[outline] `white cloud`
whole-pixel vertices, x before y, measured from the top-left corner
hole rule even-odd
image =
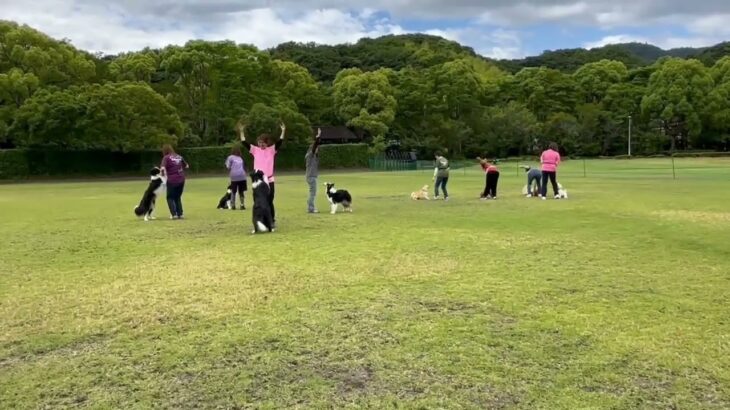
[[[688,29],[694,33],[705,35],[709,35],[721,37],[726,37],[730,36],[730,13],[726,14],[718,14],[701,17],[691,21],[688,24]]]
[[[558,21],[573,18],[579,18],[591,12],[587,2],[581,2],[562,4],[549,4],[545,5],[524,3],[517,3],[508,7],[504,7],[486,11],[479,17],[479,21],[489,24],[518,25],[523,25],[537,22]]]
[[[405,33],[405,29],[387,20],[376,20],[374,11],[365,11],[358,14],[349,13],[335,9],[310,10],[285,19],[286,12],[267,8],[262,8],[228,13],[215,24],[208,25],[180,24],[164,18],[155,21],[144,15],[131,15],[124,9],[96,4],[79,5],[55,0],[44,0],[53,12],[44,12],[42,7],[20,5],[2,6],[3,17],[28,24],[54,37],[70,39],[73,44],[80,48],[95,52],[115,53],[148,47],[161,47],[171,44],[183,44],[189,40],[197,38],[211,40],[230,39],[240,43],[250,43],[262,48],[271,47],[286,41],[315,42],[329,44],[355,41],[360,38]]]
[[[72,3],[55,0],[44,0],[43,4],[36,2],[22,4],[15,2],[2,6],[2,17],[27,24],[55,38],[68,38],[77,47],[94,52],[98,51],[113,53],[144,48],[146,46],[157,46],[169,44],[179,44],[196,37],[195,32],[189,29],[182,29],[164,25],[142,28],[129,23],[131,17],[107,7],[98,7],[78,8]]]
[[[271,9],[258,9],[254,10],[233,13],[229,22],[217,29],[214,36],[223,39],[232,39],[238,42],[255,44],[260,47],[267,48],[287,41],[310,42],[329,44],[347,42],[353,42],[363,37],[373,37],[388,34],[400,34],[406,32],[403,28],[388,21],[370,20],[373,14],[361,15],[350,14],[334,9],[313,10],[305,13],[292,20],[284,20],[280,14]]]
[[[334,43],[351,42],[360,38],[409,32],[399,21],[419,21],[419,27],[433,28],[427,32],[444,36],[470,46],[482,54],[497,58],[511,58],[524,56],[523,33],[516,29],[536,24],[580,25],[608,29],[604,38],[586,43],[591,46],[627,41],[647,41],[664,46],[709,45],[727,39],[730,33],[730,0],[611,0],[420,0],[243,0],[37,0],[25,2],[18,0],[0,0],[0,18],[26,23],[56,38],[68,38],[79,48],[110,53],[183,43],[191,39],[226,39],[268,47],[287,41]],[[683,28],[690,34],[684,36],[645,37],[613,33],[626,28],[648,26],[672,29]],[[461,22],[460,28],[441,29],[449,18],[448,27]]]
[[[650,42],[647,38],[640,36],[636,36],[628,34],[620,34],[614,35],[606,36],[596,41],[584,43],[582,46],[587,49],[597,48],[612,44],[635,42],[643,43]]]
[[[432,29],[425,32],[427,34],[438,36],[472,47],[478,53],[484,56],[499,59],[512,59],[524,57],[526,53],[522,46],[522,40],[519,32],[512,30],[499,29],[485,30],[481,27],[475,26],[467,26],[469,27],[454,29]]]

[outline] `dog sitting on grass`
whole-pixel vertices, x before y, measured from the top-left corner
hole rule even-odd
[[[411,193],[411,199],[414,200],[430,200],[428,192],[429,185],[424,185],[421,189],[420,191],[415,191]]]
[[[568,191],[562,185],[558,184],[559,186],[559,190],[558,195],[560,199],[568,199]]]
[[[229,184],[225,194],[220,199],[218,204],[217,209],[231,209],[232,203],[232,185]]]

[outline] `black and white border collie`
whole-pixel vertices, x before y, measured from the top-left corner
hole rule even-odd
[[[157,197],[163,194],[166,186],[167,178],[166,176],[162,175],[161,170],[157,167],[153,167],[150,172],[150,182],[145,192],[144,193],[139,205],[134,208],[134,212],[136,216],[140,217],[144,216],[144,221],[148,221],[155,218],[153,215]]]
[[[229,185],[226,192],[221,198],[218,204],[217,209],[231,209],[232,201],[231,203],[232,189],[232,185],[229,184]]]
[[[269,200],[270,194],[270,189],[268,179],[261,170],[255,170],[250,176],[252,182],[253,202],[252,217],[253,229],[252,234],[270,232],[274,232],[274,228],[272,214]]]
[[[339,206],[341,204],[345,212],[353,212],[351,205],[352,203],[352,198],[350,194],[347,190],[340,189],[336,191],[334,183],[325,182],[326,192],[327,198],[331,205],[331,214],[335,214]]]

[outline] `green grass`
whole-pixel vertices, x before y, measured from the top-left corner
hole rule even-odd
[[[277,184],[278,233],[251,237],[249,212],[214,210],[226,179],[189,179],[184,198],[187,220],[140,222],[131,214],[146,181],[0,185],[0,408],[79,407],[106,408],[500,408],[725,409],[730,407],[730,214],[728,197],[729,161],[679,160],[678,180],[672,180],[670,160],[590,161],[584,179],[582,161],[565,162],[560,179],[572,196],[568,201],[527,200],[518,194],[525,176],[504,163],[498,201],[482,202],[476,199],[484,178],[476,169],[454,172],[449,185],[453,201],[412,202],[407,195],[430,180],[428,172],[337,174],[324,177],[353,192],[355,214],[305,215],[306,185],[302,176],[282,176]]]

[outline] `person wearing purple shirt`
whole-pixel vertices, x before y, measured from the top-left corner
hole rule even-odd
[[[231,153],[227,158],[225,162],[225,166],[229,171],[231,191],[231,209],[235,211],[236,194],[240,195],[241,210],[245,210],[244,197],[247,190],[247,185],[245,168],[245,164],[241,152],[241,147],[237,145],[232,148]]]
[[[183,219],[183,208],[181,200],[185,183],[185,175],[184,170],[189,168],[189,164],[180,155],[176,154],[171,145],[167,144],[162,148],[163,156],[162,162],[160,167],[164,175],[167,175],[167,201],[171,216],[171,219]]]

